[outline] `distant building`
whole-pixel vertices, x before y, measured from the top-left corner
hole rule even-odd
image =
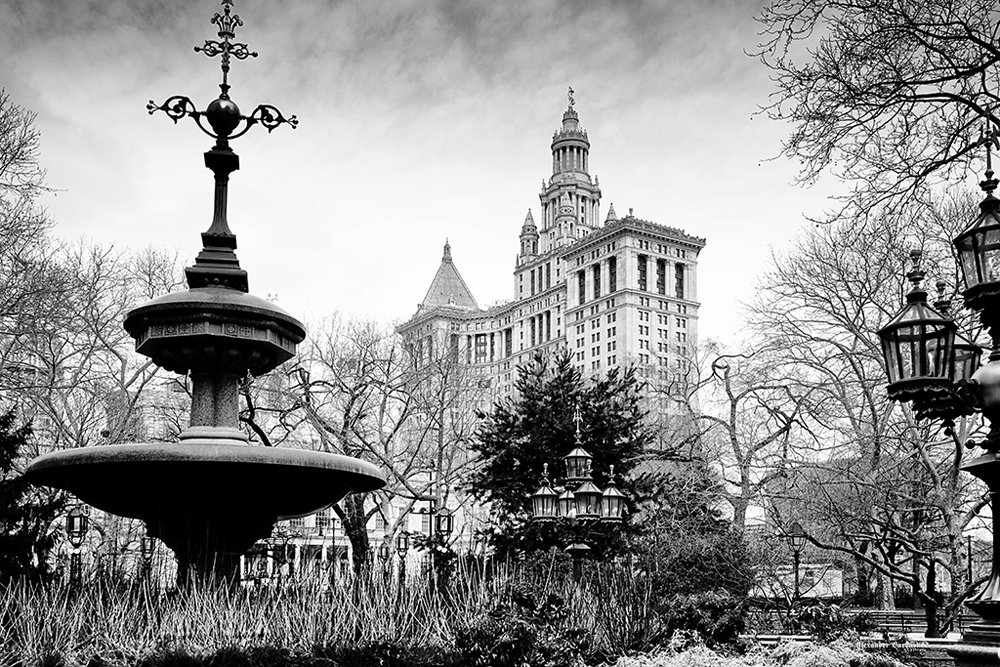
[[[670,396],[681,389],[698,336],[697,259],[706,239],[628,214],[620,219],[611,205],[602,220],[599,180],[590,175],[589,137],[580,126],[572,95],[551,144],[552,176],[541,183],[539,225],[529,209],[520,232],[520,250],[515,260],[513,301],[482,309],[457,269],[449,243],[445,243],[441,264],[415,314],[398,329],[418,367],[448,354],[479,377],[480,388],[489,388],[484,400],[510,395],[516,378],[515,366],[529,362],[534,354],[569,349],[576,366],[587,375],[596,375],[617,367],[634,364],[651,388],[651,395]],[[654,413],[671,413],[671,400],[649,406]]]

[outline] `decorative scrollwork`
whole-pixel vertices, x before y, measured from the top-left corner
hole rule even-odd
[[[163,104],[158,105],[151,99],[146,106],[147,111],[151,115],[157,111],[164,111],[173,122],[177,123],[179,119],[189,116],[197,120],[202,113],[197,110],[193,102],[187,96],[172,96],[166,100]]]
[[[249,50],[247,43],[237,43],[221,42],[213,40],[206,40],[203,46],[198,47],[194,47],[194,51],[203,53],[210,58],[228,52],[228,55],[239,60],[244,60],[250,57],[256,58],[260,54]]]
[[[262,104],[257,106],[247,119],[251,123],[259,123],[268,130],[269,133],[278,127],[283,124],[289,124],[292,128],[296,128],[298,124],[298,118],[294,115],[286,119],[274,105]]]

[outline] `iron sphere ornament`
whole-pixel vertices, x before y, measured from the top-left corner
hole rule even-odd
[[[207,108],[205,114],[209,124],[212,128],[217,136],[222,137],[228,137],[239,124],[242,118],[240,110],[236,103],[229,99],[220,97],[211,102]]]
[[[955,369],[955,336],[958,328],[953,321],[943,316],[927,303],[927,293],[920,285],[926,273],[920,268],[921,251],[915,250],[910,253],[915,267],[906,275],[913,286],[906,298],[906,305],[889,323],[878,331],[889,380],[888,395],[894,401],[930,401],[949,392],[954,379]]]

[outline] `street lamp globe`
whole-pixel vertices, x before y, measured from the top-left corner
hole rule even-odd
[[[538,490],[530,496],[532,517],[537,520],[544,521],[554,521],[557,517],[557,504],[558,496],[550,486],[548,474],[548,463],[543,465],[543,480],[542,484]]]
[[[610,486],[604,491],[601,503],[601,520],[608,522],[619,522],[623,520],[624,506],[625,496],[615,486]]]

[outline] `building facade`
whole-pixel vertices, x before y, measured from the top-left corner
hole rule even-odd
[[[571,92],[569,104],[551,144],[552,175],[542,181],[538,224],[530,208],[521,228],[519,250],[514,265],[513,300],[488,308],[481,308],[458,271],[447,241],[438,271],[416,313],[398,329],[418,367],[448,354],[478,377],[484,403],[512,393],[518,365],[528,363],[536,353],[548,354],[560,348],[570,351],[574,364],[586,375],[600,374],[614,368],[633,364],[651,389],[650,395],[670,397],[682,388],[698,337],[697,260],[706,240],[678,229],[638,218],[631,211],[619,218],[612,204],[602,219],[600,182],[590,174],[589,136],[580,123]],[[652,412],[670,411],[673,401],[651,401]]]

